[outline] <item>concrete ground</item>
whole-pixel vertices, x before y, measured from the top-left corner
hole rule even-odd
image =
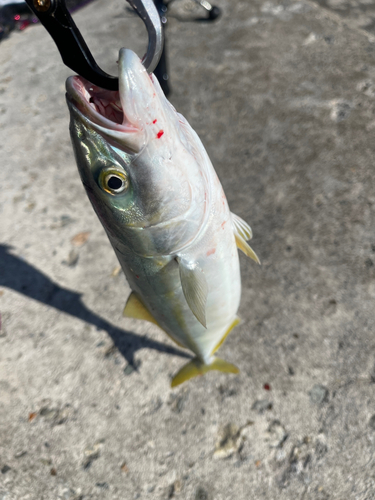
[[[333,2],[217,0],[224,14],[216,23],[190,22],[197,12],[189,1],[179,0],[171,7],[168,34],[173,105],[186,116],[204,142],[224,186],[232,210],[250,223],[254,232],[253,247],[262,260],[261,268],[241,256],[243,291],[239,314],[243,320],[221,349],[221,356],[242,368],[239,376],[212,373],[171,390],[170,378],[186,361],[186,353],[177,348],[156,326],[122,318],[121,312],[130,289],[117,269],[116,257],[84,193],[72,154],[63,86],[70,71],[63,65],[54,44],[40,25],[13,34],[0,45],[0,500],[111,499],[266,500],[371,500],[375,498],[375,339],[374,334],[375,264],[375,41],[371,25],[371,5],[367,2]],[[118,48],[128,46],[142,55],[146,45],[145,29],[120,0],[96,0],[75,16],[96,58],[107,71],[115,72]],[[370,21],[360,23],[358,11]]]

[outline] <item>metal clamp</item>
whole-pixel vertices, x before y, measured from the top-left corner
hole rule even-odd
[[[118,78],[106,73],[98,66],[80,32],[73,20],[67,8],[64,0],[26,0],[27,4],[47,30],[55,42],[65,65],[97,86],[110,90],[118,90]],[[154,70],[160,58],[163,46],[163,31],[159,15],[152,0],[127,0],[146,25],[149,38],[148,49],[142,61],[146,69],[150,73]]]

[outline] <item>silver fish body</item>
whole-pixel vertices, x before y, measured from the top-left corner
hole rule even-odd
[[[104,91],[77,76],[67,80],[67,100],[71,115],[71,135],[79,172],[91,202],[108,236],[133,292],[125,309],[125,315],[154,321],[177,343],[191,350],[197,356],[177,374],[171,385],[176,385],[194,376],[213,369],[236,373],[238,368],[214,356],[215,351],[238,320],[236,316],[240,301],[241,285],[237,247],[256,260],[256,256],[245,241],[251,237],[251,229],[245,222],[230,212],[222,187],[201,141],[187,122],[166,99],[155,77],[148,75],[137,56],[130,50],[122,49],[120,53],[119,92]]]

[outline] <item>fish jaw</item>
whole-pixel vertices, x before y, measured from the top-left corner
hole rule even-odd
[[[89,125],[104,138],[111,143],[114,143],[131,153],[138,153],[146,143],[142,129],[127,121],[126,117],[121,107],[121,102],[119,96],[119,92],[108,91],[92,84],[81,76],[72,76],[67,79],[66,85],[67,93],[67,102],[69,109],[75,116],[75,118]]]
[[[91,126],[108,141],[130,153],[136,154],[141,152],[143,148],[153,140],[161,139],[170,130],[168,115],[175,110],[166,99],[156,78],[152,75],[148,75],[138,56],[132,51],[128,49],[121,49],[119,56],[119,91],[111,91],[103,89],[97,86],[80,76],[73,76],[67,79],[66,85],[68,106],[77,108],[85,118],[91,122]]]
[[[141,129],[148,129],[149,140],[156,140],[161,138],[170,128],[169,122],[170,114],[176,114],[174,109],[166,98],[156,77],[152,74],[148,74],[137,55],[132,51],[128,49],[122,48],[119,53],[119,94],[124,114],[129,122],[136,125]]]

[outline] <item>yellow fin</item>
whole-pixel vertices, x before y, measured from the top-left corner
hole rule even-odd
[[[214,370],[220,371],[226,373],[231,373],[235,374],[239,373],[239,369],[234,365],[223,360],[219,358],[215,358],[211,364],[207,365],[205,364],[197,358],[195,358],[182,367],[172,380],[171,385],[172,388],[177,386],[190,379],[199,375],[203,375],[208,372]]]
[[[237,246],[244,254],[252,259],[260,265],[260,261],[257,255],[241,236],[235,234],[235,238]]]
[[[238,316],[236,316],[223,336],[219,342],[215,347],[212,352],[213,355],[221,346],[224,342],[226,338],[232,330],[235,327],[239,324],[241,320],[240,319]]]
[[[159,326],[156,320],[146,308],[143,303],[136,294],[135,292],[132,292],[129,297],[127,301],[123,312],[123,316],[130,318],[137,319],[141,319],[155,324]]]
[[[129,296],[123,312],[123,316],[134,319],[139,319],[147,321],[152,323],[156,325],[164,331],[172,341],[176,343],[179,347],[186,348],[185,346],[172,337],[169,333],[162,329],[158,323],[155,319],[147,309],[141,300],[134,291]]]
[[[232,212],[231,214],[234,231],[236,233],[240,236],[246,241],[251,239],[253,235],[252,232],[251,227],[241,218]]]

